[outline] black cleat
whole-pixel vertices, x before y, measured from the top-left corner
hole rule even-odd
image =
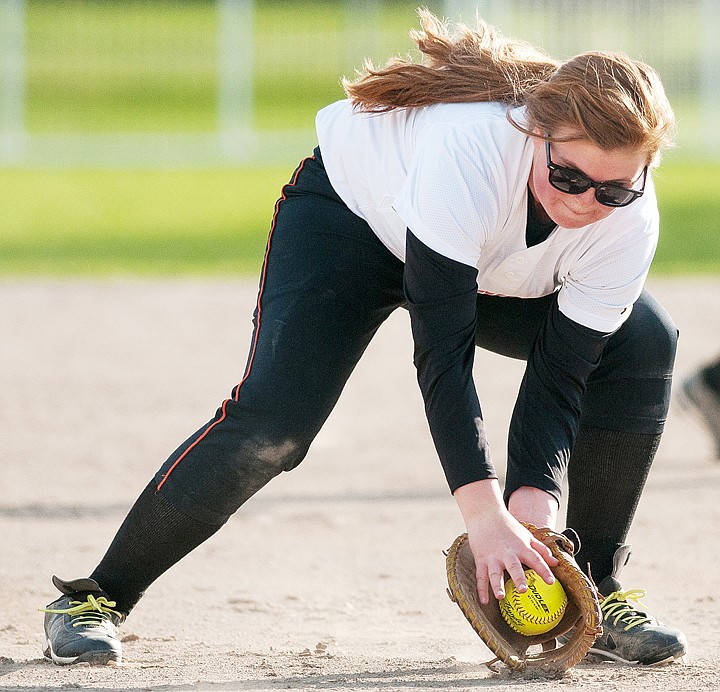
[[[603,633],[599,636],[590,650],[592,654],[624,663],[644,665],[656,665],[682,659],[687,655],[688,647],[685,635],[678,630],[664,625],[648,613],[639,600],[647,594],[643,589],[623,590],[617,578],[619,572],[630,557],[630,546],[624,545],[619,548],[615,555],[613,573],[601,582],[598,589],[603,598],[601,604]]]
[[[92,579],[80,579],[66,582],[54,576],[53,583],[64,595],[43,609],[45,613],[44,627],[47,646],[43,655],[59,665],[67,665],[83,662],[100,665],[112,662],[120,663],[122,656],[122,647],[117,635],[117,628],[126,616],[112,609],[116,606]]]

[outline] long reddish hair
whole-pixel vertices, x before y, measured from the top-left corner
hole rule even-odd
[[[497,102],[526,107],[528,121],[520,124],[508,116],[516,127],[529,135],[552,138],[552,133],[562,126],[571,130],[573,138],[589,140],[605,150],[628,148],[645,152],[649,163],[657,159],[661,150],[672,145],[675,128],[674,116],[657,73],[649,66],[618,52],[587,52],[561,63],[529,43],[504,37],[498,30],[479,19],[474,30],[460,23],[455,34],[427,9],[418,9],[422,29],[409,32],[424,58],[420,63],[395,57],[378,69],[368,61],[354,80],[344,79],[343,86],[349,99],[360,109],[373,112],[385,112],[401,108],[415,108],[440,103],[475,102]]]

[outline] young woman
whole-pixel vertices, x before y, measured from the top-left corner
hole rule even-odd
[[[643,288],[658,237],[658,212],[650,171],[674,133],[674,118],[657,75],[649,67],[619,54],[587,53],[560,64],[526,44],[505,39],[485,24],[452,36],[433,15],[421,11],[422,31],[412,34],[426,59],[423,65],[397,60],[345,83],[348,99],[326,107],[317,116],[319,148],[298,167],[276,206],[260,282],[252,342],[244,377],[214,416],[171,455],[133,506],[102,561],[88,579],[53,581],[63,594],[46,612],[47,655],[58,664],[119,659],[122,653],[114,631],[154,580],[221,527],[238,508],[273,477],[298,465],[336,402],[349,375],[381,323],[399,306],[409,310],[415,347],[414,359],[434,444],[466,526],[476,563],[480,599],[502,598],[505,571],[524,589],[523,564],[551,582],[552,557],[519,522],[554,527],[565,473],[569,483],[568,523],[583,541],[577,560],[588,568],[604,596],[605,632],[596,650],[610,657],[649,664],[678,658],[686,652],[685,636],[650,617],[616,579],[630,552],[624,543],[662,432],[667,411],[677,332],[670,318]],[[502,492],[489,453],[471,368],[476,346],[528,361],[510,427],[506,486]]]

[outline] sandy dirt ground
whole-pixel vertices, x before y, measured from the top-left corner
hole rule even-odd
[[[692,648],[688,663],[649,669],[584,661],[559,681],[493,674],[482,664],[491,656],[446,595],[443,552],[464,529],[431,444],[414,375],[407,315],[401,310],[382,327],[304,463],[257,494],[220,532],[154,583],[122,629],[126,659],[120,667],[55,667],[42,658],[42,607],[57,596],[50,575],[74,578],[90,574],[138,493],[174,447],[209,418],[242,374],[250,335],[255,281],[6,281],[0,284],[0,430],[3,458],[0,469],[0,690],[126,689],[171,692],[183,690],[381,690],[385,692],[446,689],[541,690],[720,690],[720,594],[719,590],[720,469],[703,429],[675,406],[629,539],[635,552],[623,576],[626,588],[647,588],[646,605],[664,621],[685,630]],[[720,279],[662,279],[649,286],[672,313],[682,332],[677,370],[680,377],[720,349]],[[506,428],[524,364],[478,352],[476,374],[496,464],[504,469]]]

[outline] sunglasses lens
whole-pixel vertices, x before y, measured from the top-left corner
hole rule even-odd
[[[586,177],[571,169],[560,168],[550,169],[549,177],[549,181],[556,189],[569,194],[581,194],[588,190],[591,186],[591,182]]]
[[[611,185],[599,185],[596,190],[596,200],[603,205],[617,207],[627,205],[637,197],[634,191]]]

